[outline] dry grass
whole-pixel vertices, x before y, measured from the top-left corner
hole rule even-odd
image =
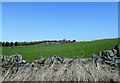
[[[116,68],[118,67],[112,67],[108,65],[97,63],[97,68],[95,64],[92,60],[80,59],[77,59],[73,60],[70,64],[68,59],[68,61],[61,64],[62,63],[56,64],[58,63],[53,63],[51,66],[47,65],[45,65],[41,67],[19,67],[19,69],[17,73],[11,75],[11,76],[9,75],[6,79],[6,81],[106,81],[111,82],[116,81],[120,81],[120,77],[118,73],[120,71]]]

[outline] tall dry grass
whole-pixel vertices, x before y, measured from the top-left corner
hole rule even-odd
[[[46,64],[47,65],[36,67],[30,67],[32,66],[26,67],[19,67],[19,68],[18,72],[11,75],[8,75],[5,80],[6,81],[108,81],[106,82],[120,81],[120,77],[118,68],[117,67],[113,67],[105,64],[101,64],[97,62],[96,64],[95,64],[93,60],[85,59],[76,59],[72,61],[69,58],[67,61],[63,61],[63,63],[57,63],[55,62],[50,66]],[[0,75],[1,76],[4,76],[2,77],[3,79],[5,75]],[[2,72],[1,70],[0,73]],[[95,65],[97,64],[97,66]],[[1,77],[0,78],[1,80]]]

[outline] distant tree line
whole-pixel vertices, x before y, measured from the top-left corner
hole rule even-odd
[[[2,42],[0,45],[1,46],[18,46],[18,42],[12,43],[14,42]]]
[[[41,41],[27,42],[16,42],[18,41],[14,42],[0,42],[0,46],[24,46],[29,45],[42,44],[57,44],[62,43],[60,44],[71,43],[76,42],[76,40],[71,40],[73,41],[64,39],[62,40],[50,40],[52,41],[49,40]]]

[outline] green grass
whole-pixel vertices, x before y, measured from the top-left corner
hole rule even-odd
[[[8,47],[2,47],[2,54],[4,55],[8,55],[21,54],[25,60],[29,60],[27,61],[31,62],[37,58],[41,56],[48,58],[46,57],[52,57],[53,55],[65,57],[70,58],[84,57],[85,58],[92,57],[90,56],[94,53],[95,54],[101,51],[106,50],[112,49],[114,46],[118,44],[118,39],[116,38],[114,39],[109,39],[99,40],[88,42],[80,42],[68,44],[41,44],[28,46],[24,46]]]
[[[2,55],[2,47],[0,47],[0,55]]]

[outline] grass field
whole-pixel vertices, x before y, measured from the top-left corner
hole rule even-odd
[[[46,57],[52,57],[53,55],[65,57],[69,58],[73,58],[82,57],[87,58],[92,56],[92,54],[95,54],[101,51],[106,50],[112,49],[114,46],[118,44],[118,39],[116,38],[114,39],[107,39],[99,40],[88,42],[79,42],[67,44],[40,44],[36,45],[24,46],[8,47],[2,47],[2,54],[4,55],[8,55],[21,54],[25,60],[29,60],[27,61],[31,62],[37,58],[41,56],[48,58]]]
[[[2,55],[2,47],[0,47],[0,55]]]

